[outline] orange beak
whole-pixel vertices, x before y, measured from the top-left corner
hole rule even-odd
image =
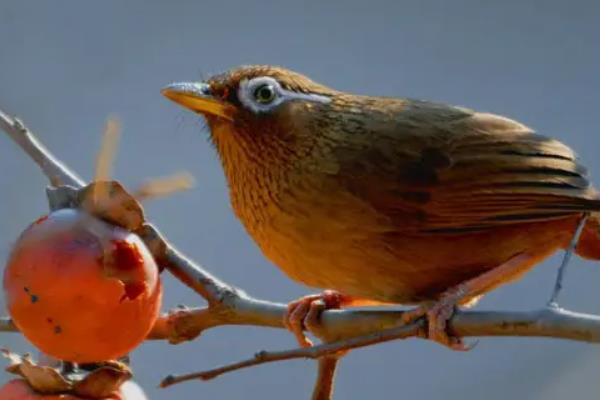
[[[205,115],[211,115],[231,121],[233,120],[233,113],[235,110],[234,106],[212,96],[210,92],[210,86],[202,82],[186,82],[184,83],[177,83],[171,84],[163,88],[161,92],[164,96],[177,103],[195,112]]]

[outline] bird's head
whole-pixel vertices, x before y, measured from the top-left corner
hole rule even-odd
[[[333,99],[338,92],[315,82],[300,74],[279,67],[267,66],[242,66],[200,82],[175,83],[164,88],[162,92],[166,97],[206,118],[211,132],[211,136],[224,163],[239,163],[248,158],[259,161],[289,158],[299,153],[307,152],[314,142],[314,129],[323,128]]]

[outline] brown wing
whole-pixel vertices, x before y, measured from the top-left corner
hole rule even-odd
[[[393,131],[378,134],[378,139],[365,143],[360,155],[345,148],[338,149],[340,169],[336,179],[355,195],[392,220],[396,229],[425,233],[449,233],[487,229],[495,226],[552,219],[592,210],[600,210],[600,200],[595,190],[591,188],[585,169],[578,164],[574,152],[560,142],[534,133],[524,125],[502,117],[434,104],[418,102],[406,108]]]

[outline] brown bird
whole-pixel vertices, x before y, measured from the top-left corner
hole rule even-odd
[[[600,213],[600,197],[570,148],[556,140],[535,133],[525,125],[505,117],[427,101],[355,95],[338,91],[314,82],[300,74],[274,66],[243,66],[201,82],[172,84],[163,89],[164,96],[204,116],[227,177],[233,210],[266,256],[293,279],[315,288],[334,289],[290,303],[286,323],[303,345],[309,344],[302,331],[308,317],[325,308],[378,302],[419,305],[406,316],[405,323],[426,315],[430,338],[456,349],[466,348],[460,339],[448,336],[445,325],[457,305],[465,305],[493,288],[521,277],[525,272],[569,243],[582,216],[590,213],[575,251],[584,258],[600,259]]]

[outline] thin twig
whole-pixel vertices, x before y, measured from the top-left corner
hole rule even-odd
[[[240,297],[235,293],[237,290],[221,281],[217,278],[187,258],[168,242],[152,224],[145,224],[142,231],[138,233],[149,248],[159,264],[167,269],[182,282],[200,295],[209,302],[209,305],[216,306],[225,302],[232,297]]]
[[[581,218],[578,224],[571,240],[568,246],[565,250],[562,261],[558,269],[557,275],[552,294],[548,303],[548,307],[558,307],[558,298],[563,286],[564,275],[570,259],[576,248],[588,217],[586,212]]]
[[[451,321],[450,328],[453,333],[461,337],[474,336],[532,336],[562,338],[590,342],[600,342],[600,317],[572,312],[557,308],[546,308],[539,311],[506,313],[498,312],[470,312],[458,313]],[[425,322],[421,320],[417,323],[374,332],[370,334],[306,348],[300,348],[274,352],[261,351],[251,358],[210,370],[182,375],[170,375],[163,380],[160,386],[165,387],[194,379],[209,380],[226,373],[262,364],[279,361],[302,358],[314,359],[335,354],[339,352],[354,349],[388,341],[413,337],[424,337]]]
[[[340,358],[336,356],[328,356],[318,359],[318,372],[311,400],[331,400],[333,397],[335,377]]]
[[[21,121],[8,115],[0,110],[0,129],[4,130],[11,138],[15,142],[25,151],[42,170],[53,186],[67,185],[75,187],[82,187],[85,182],[67,167],[59,161],[44,147],[26,127]]]
[[[211,380],[223,374],[234,371],[267,363],[302,358],[315,359],[337,353],[341,351],[362,347],[386,341],[399,339],[413,336],[417,336],[418,332],[424,328],[424,321],[418,323],[377,332],[367,335],[331,343],[282,351],[262,351],[255,354],[254,357],[213,369],[205,371],[180,375],[168,375],[161,383],[161,387],[165,387],[191,380],[199,379],[204,380]]]
[[[0,319],[0,332],[18,332],[18,330],[10,318],[4,317]]]

